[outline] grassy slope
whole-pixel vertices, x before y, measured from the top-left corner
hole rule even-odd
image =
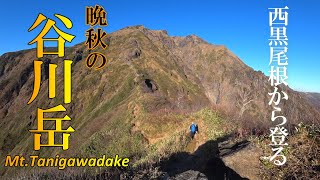
[[[186,104],[189,109],[195,101],[206,101],[204,94],[199,86],[190,82],[176,64],[174,59],[167,59],[166,51],[156,45],[142,33],[134,31],[114,37],[106,52],[111,62],[101,71],[88,70],[82,61],[73,65],[73,101],[70,105],[66,105],[67,113],[72,119],[72,125],[76,131],[71,135],[69,151],[64,151],[57,149],[53,150],[45,148],[39,152],[33,152],[33,135],[27,131],[36,128],[36,123],[32,123],[32,127],[28,127],[30,112],[35,113],[37,107],[45,108],[52,107],[63,102],[63,88],[62,73],[58,73],[57,97],[51,101],[47,101],[47,80],[42,84],[41,91],[35,102],[28,106],[20,103],[21,112],[9,115],[6,120],[12,119],[8,124],[3,125],[1,147],[13,146],[5,151],[1,158],[6,154],[17,154],[49,156],[60,154],[67,156],[81,156],[85,157],[98,156],[104,154],[112,156],[116,154],[127,157],[131,157],[135,165],[156,161],[174,152],[186,150],[189,140],[187,134],[190,123],[194,121],[199,124],[202,138],[197,146],[209,139],[218,136],[222,133],[220,125],[221,119],[211,110],[198,107],[196,111],[182,112],[177,104],[178,97],[183,96],[180,104]],[[142,55],[133,61],[129,62],[121,58],[120,54],[130,53],[135,47],[130,45],[131,39],[136,39],[142,51]],[[27,100],[32,89],[33,78],[31,75],[20,93],[27,95],[21,98],[23,102]],[[156,82],[158,89],[155,93],[145,92],[144,79],[149,78]],[[68,58],[72,59],[76,50],[83,49],[80,45],[68,50],[71,54]],[[51,60],[58,63],[58,67],[63,65],[60,58]],[[14,173],[18,169],[12,168],[9,173]],[[2,172],[8,170],[1,167]],[[62,116],[58,113],[53,116]],[[88,53],[84,50],[84,56]],[[124,53],[122,48],[127,49]],[[31,57],[34,52],[30,51]]]

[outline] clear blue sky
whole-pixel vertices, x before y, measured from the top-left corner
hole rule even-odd
[[[7,52],[35,47],[26,44],[36,36],[40,29],[36,29],[31,33],[26,32],[40,12],[49,17],[56,20],[53,14],[58,13],[68,17],[74,22],[72,30],[61,29],[76,36],[71,45],[85,41],[84,32],[89,28],[85,24],[85,6],[101,5],[107,10],[109,26],[104,29],[109,33],[124,27],[134,25],[142,25],[151,29],[166,29],[170,35],[175,35],[183,36],[191,34],[195,34],[213,44],[223,44],[236,54],[248,65],[256,70],[260,70],[268,75],[269,51],[268,40],[269,36],[268,15],[268,7],[282,7],[286,5],[290,8],[289,13],[289,24],[287,32],[289,40],[288,52],[289,62],[288,70],[289,86],[297,90],[304,91],[320,92],[320,68],[319,47],[320,37],[319,33],[320,25],[320,0],[197,0],[163,0],[159,1],[141,0],[50,0],[11,0],[1,2],[1,30],[0,54]]]

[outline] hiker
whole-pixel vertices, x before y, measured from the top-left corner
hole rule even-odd
[[[195,135],[198,131],[198,127],[193,121],[190,127],[190,132],[192,140],[193,139]]]

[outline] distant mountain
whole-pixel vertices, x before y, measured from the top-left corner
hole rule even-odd
[[[186,148],[183,139],[184,135],[193,120],[199,125],[201,139],[193,145],[187,147],[192,151],[211,138],[215,138],[236,128],[243,125],[248,130],[255,127],[265,129],[271,126],[271,116],[272,108],[268,104],[270,97],[268,93],[274,92],[266,76],[261,72],[255,71],[244,63],[234,54],[224,46],[213,45],[194,35],[183,37],[172,37],[162,30],[150,30],[141,26],[132,26],[110,34],[103,40],[109,45],[106,50],[98,48],[93,51],[104,53],[109,61],[105,67],[99,70],[88,69],[85,64],[85,59],[89,53],[84,43],[66,49],[66,59],[72,59],[72,103],[65,106],[68,115],[72,118],[71,125],[75,130],[70,139],[70,148],[67,152],[56,148],[51,149],[45,148],[38,153],[44,156],[52,156],[58,153],[64,155],[93,156],[102,154],[127,156],[137,161],[147,161],[156,154],[160,156],[172,151],[176,151]],[[41,90],[35,101],[29,105],[26,105],[33,91],[33,61],[37,59],[35,49],[2,54],[0,58],[0,159],[9,154],[36,154],[33,150],[33,134],[27,130],[36,129],[36,114],[37,108],[46,109],[63,103],[63,59],[52,56],[48,56],[42,59],[44,63],[43,67],[47,67],[49,63],[57,63],[57,97],[53,100],[48,99],[48,69],[43,68]],[[299,93],[287,87],[280,87],[279,90],[283,90],[289,94],[289,101],[281,101],[282,115],[286,116],[289,124],[297,124],[301,122],[320,124],[319,95]],[[11,171],[0,166],[0,173],[9,173]],[[150,145],[156,145],[157,152],[153,149],[149,150]],[[166,142],[175,147],[168,150]],[[230,127],[218,123],[227,123],[232,122]],[[57,113],[49,116],[64,116]],[[53,123],[47,125],[53,128]]]
[[[303,93],[305,94],[307,98],[310,102],[312,104],[316,107],[318,108],[316,109],[320,109],[320,93]]]

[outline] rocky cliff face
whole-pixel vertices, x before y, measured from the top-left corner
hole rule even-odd
[[[68,115],[72,118],[71,125],[76,131],[71,135],[69,151],[63,151],[59,149],[50,150],[46,149],[36,153],[44,156],[48,156],[59,153],[66,156],[75,155],[119,154],[137,159],[148,156],[148,151],[144,150],[151,144],[156,144],[179,133],[187,131],[190,122],[199,119],[192,115],[208,107],[212,111],[217,111],[236,121],[246,120],[253,127],[261,124],[270,124],[271,107],[267,105],[269,99],[268,92],[273,92],[265,75],[250,68],[225,47],[210,44],[195,35],[184,37],[171,37],[164,31],[149,30],[141,26],[135,26],[122,29],[107,36],[104,40],[108,45],[107,50],[99,49],[94,50],[106,55],[109,62],[105,67],[97,71],[86,67],[85,60],[89,53],[83,44],[79,44],[71,48],[66,49],[66,59],[72,59],[72,103],[65,106]],[[1,159],[8,154],[34,154],[33,147],[33,134],[27,130],[36,129],[36,111],[38,107],[43,109],[63,104],[63,59],[52,56],[48,56],[43,59],[45,65],[43,65],[41,90],[37,98],[31,105],[26,105],[33,91],[33,62],[36,58],[36,49],[32,49],[3,54],[0,58],[0,154]],[[289,100],[283,103],[282,107],[284,114],[290,123],[296,124],[302,122],[320,124],[320,114],[313,104],[309,103],[304,94],[296,92],[286,87],[281,87],[289,94]],[[46,66],[49,62],[58,64],[57,75],[57,98],[48,100],[48,79]],[[9,170],[0,167],[2,174]],[[49,116],[62,116],[62,113]],[[207,128],[204,122],[203,129]]]

